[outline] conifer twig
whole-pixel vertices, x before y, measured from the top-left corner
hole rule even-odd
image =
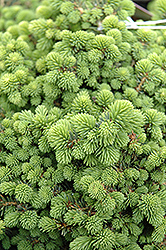
[[[139,92],[140,91],[142,86],[146,80],[148,78],[144,77],[143,77],[139,85],[138,86],[137,88],[136,86],[136,91]]]

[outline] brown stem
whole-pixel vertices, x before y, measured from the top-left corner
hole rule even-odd
[[[39,240],[33,239],[35,240],[31,242],[32,246],[33,246],[39,242]]]
[[[5,202],[7,203],[2,203],[3,206],[8,206],[12,205],[17,206],[18,205],[17,202]]]
[[[138,86],[137,88],[136,86],[136,91],[139,92],[140,91],[142,86],[146,80],[148,78],[144,77],[143,77],[139,85]]]
[[[14,205],[13,206],[19,207],[19,206],[23,209],[21,210],[25,210],[24,211],[28,209],[24,206],[23,206],[22,202],[21,204],[19,204],[16,202],[5,202],[0,204],[0,208],[4,206],[5,207]],[[3,197],[3,196],[2,195],[2,197]],[[1,199],[1,201],[2,201],[2,200]]]

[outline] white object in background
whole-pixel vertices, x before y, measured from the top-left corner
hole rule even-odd
[[[124,21],[126,25],[127,29],[140,29],[144,28],[151,29],[166,29],[166,26],[162,25],[158,26],[147,26],[149,25],[153,25],[165,23],[166,25],[166,19],[162,20],[150,21],[138,22],[134,22],[132,18],[131,17],[127,17],[127,20],[129,21]]]

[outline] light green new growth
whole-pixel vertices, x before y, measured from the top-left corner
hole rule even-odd
[[[148,29],[142,29],[130,32],[123,21],[134,14],[134,5],[130,0],[86,1],[63,1],[56,0],[42,1],[32,0],[27,2],[22,0],[19,5],[1,7],[0,34],[0,195],[1,218],[0,223],[0,249],[35,250],[144,250],[165,250],[166,222],[165,218],[166,206],[166,140],[166,118],[165,114],[166,94],[166,47],[164,31],[155,31]],[[158,15],[164,18],[164,10],[163,1],[157,0]]]

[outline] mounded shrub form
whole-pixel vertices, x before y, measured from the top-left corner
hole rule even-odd
[[[29,7],[25,1],[21,1],[19,5],[1,7],[0,36],[0,202],[1,213],[0,226],[1,249],[36,250],[102,250],[165,250],[166,221],[165,217],[166,205],[166,139],[166,117],[165,113],[166,101],[166,31],[143,29],[128,31],[123,20],[134,14],[134,4],[129,0],[90,1],[68,1],[51,0],[47,1],[29,1]],[[164,19],[163,1],[157,0],[157,15]]]

